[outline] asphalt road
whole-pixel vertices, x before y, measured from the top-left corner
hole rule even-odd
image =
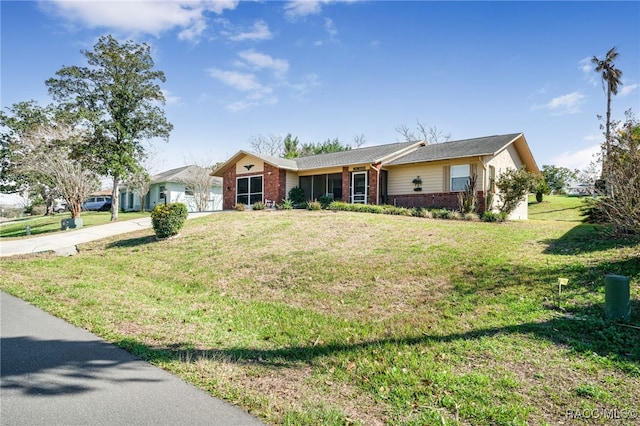
[[[259,421],[239,408],[214,398],[202,391],[81,329],[72,326],[19,299],[4,293],[0,294],[0,425],[7,425],[261,425]]]

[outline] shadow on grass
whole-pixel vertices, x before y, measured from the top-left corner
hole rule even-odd
[[[551,239],[541,241],[549,246],[544,251],[545,254],[565,255],[573,255],[607,250],[614,248],[628,247],[636,245],[640,246],[640,236],[617,237],[609,234],[604,226],[584,223],[574,227],[558,239]]]
[[[120,346],[149,361],[170,361],[175,360],[195,362],[201,358],[220,359],[241,364],[259,364],[272,367],[292,367],[301,363],[309,363],[317,358],[352,352],[358,357],[360,352],[389,345],[406,347],[482,339],[508,334],[528,335],[533,338],[547,340],[559,346],[570,348],[574,352],[586,354],[595,354],[608,358],[617,364],[618,368],[630,374],[640,375],[640,330],[613,322],[604,321],[603,314],[592,315],[596,312],[603,313],[603,306],[589,306],[544,322],[534,322],[501,327],[486,328],[445,335],[423,335],[378,339],[354,343],[335,343],[284,347],[269,349],[241,348],[217,349],[193,349],[190,344],[173,344],[166,347],[152,348],[132,339],[125,339],[115,343]],[[634,300],[632,310],[632,322],[640,326],[640,302]]]
[[[135,247],[149,244],[157,242],[157,239],[155,235],[151,235],[147,236],[120,240],[108,244],[107,248],[131,248]]]

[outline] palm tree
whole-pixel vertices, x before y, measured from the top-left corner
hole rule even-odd
[[[606,165],[607,156],[610,151],[610,131],[611,99],[611,94],[616,95],[618,92],[618,86],[622,85],[621,78],[623,72],[615,67],[614,62],[619,56],[615,46],[606,53],[606,57],[602,60],[593,55],[591,61],[595,66],[595,72],[601,73],[602,82],[607,98],[606,124],[605,131],[605,146],[603,154],[603,168],[602,172],[606,178],[607,163]]]

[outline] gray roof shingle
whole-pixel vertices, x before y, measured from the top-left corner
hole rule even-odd
[[[380,161],[393,154],[417,144],[419,142],[402,142],[390,144],[360,148],[345,151],[322,154],[296,158],[295,161],[299,170],[306,170],[331,167],[346,166],[357,164],[370,164]]]
[[[416,150],[407,154],[388,163],[385,165],[397,165],[460,158],[474,156],[482,156],[495,154],[519,136],[522,133],[512,133],[514,134],[499,135],[462,140],[436,144],[432,144],[420,147]]]
[[[196,165],[189,165],[178,168],[162,172],[151,177],[151,183],[158,183],[169,182],[178,183],[195,178],[202,172],[203,168]],[[214,178],[213,184],[217,186],[222,185],[222,178]]]

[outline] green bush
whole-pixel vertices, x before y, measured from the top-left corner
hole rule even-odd
[[[156,205],[151,214],[153,230],[158,238],[167,238],[178,234],[185,222],[188,214],[186,205],[182,203],[171,203],[166,205],[162,204]]]
[[[255,202],[252,206],[252,209],[255,210],[265,210],[266,208],[266,204],[263,202],[257,201],[259,202]]]
[[[288,199],[292,202],[294,206],[303,204],[306,200],[305,199],[304,191],[301,187],[297,186],[292,188],[291,188],[288,194]]]
[[[323,209],[327,209],[332,202],[333,201],[333,197],[325,195],[323,196],[318,197],[317,201],[320,202],[321,205]]]
[[[481,219],[486,222],[503,222],[507,219],[507,215],[505,212],[501,212],[485,211],[482,216]]]

